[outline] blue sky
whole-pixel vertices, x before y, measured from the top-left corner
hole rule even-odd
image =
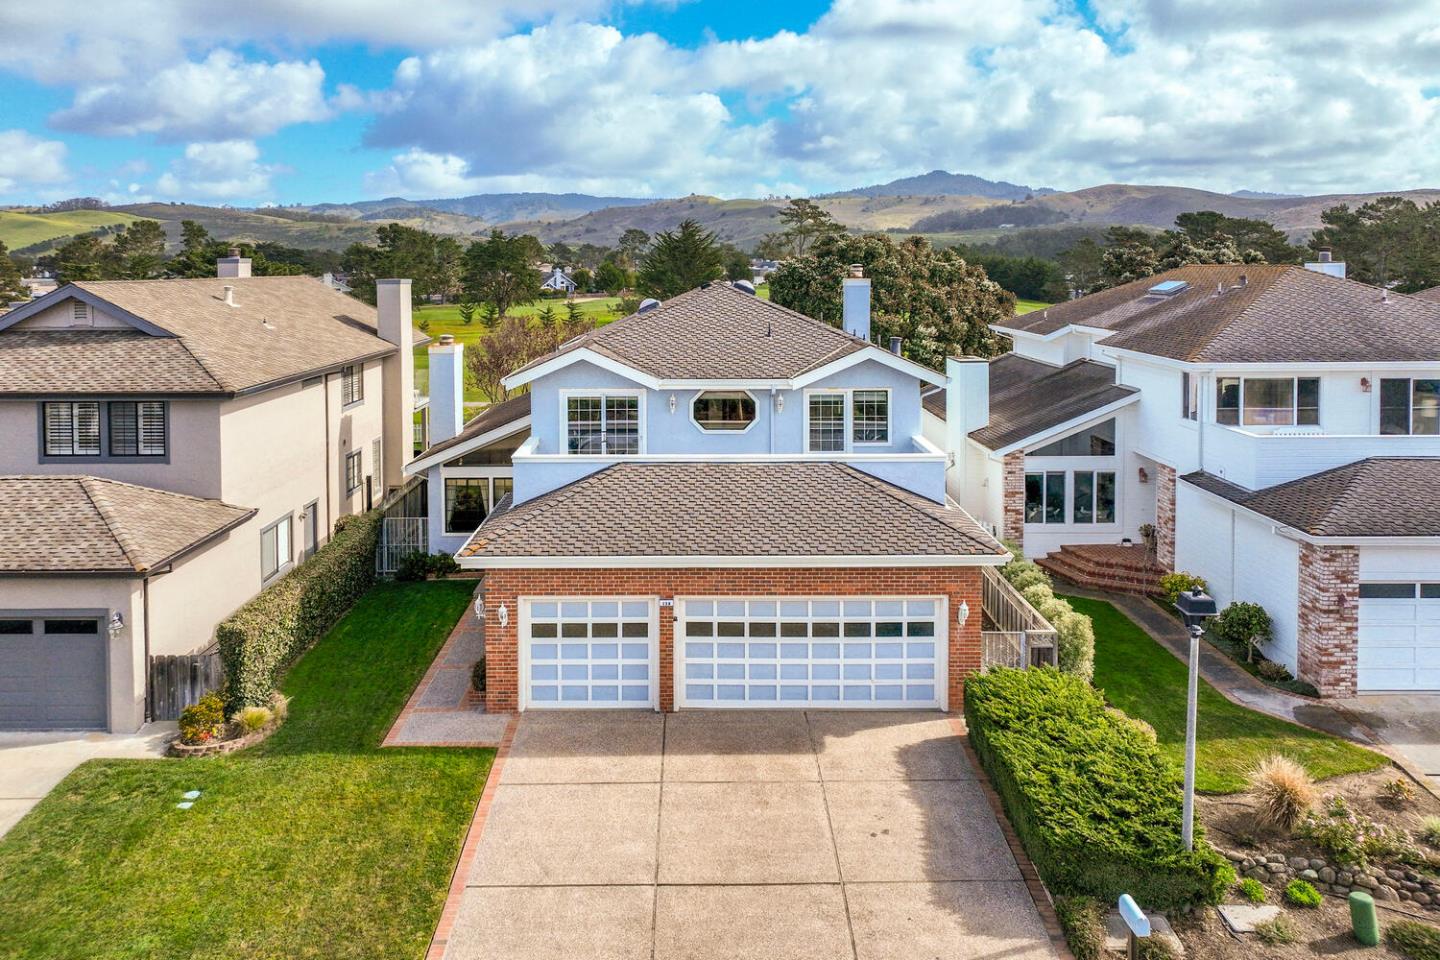
[[[53,0],[0,9],[0,36],[28,38],[0,48],[0,203],[24,204],[90,193],[116,203],[153,199],[246,205],[531,190],[644,196],[806,194],[877,182],[938,168],[1065,190],[1109,182],[1182,184],[1216,190],[1363,191],[1440,185],[1440,0],[796,0],[486,0],[373,1],[361,9],[343,0],[253,0],[242,6],[218,0]]]

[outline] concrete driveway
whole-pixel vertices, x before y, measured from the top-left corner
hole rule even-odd
[[[862,960],[1001,957],[1011,960],[1053,960],[1056,952],[949,719],[937,713],[688,712],[670,715],[588,712],[526,715],[521,719],[483,824],[452,926],[443,931],[446,960],[534,960],[584,957],[596,960]]]
[[[1376,733],[1388,745],[1403,755],[1415,769],[1427,775],[1436,786],[1440,788],[1440,694],[1395,694],[1366,694],[1338,702],[1345,710]]]
[[[0,837],[9,831],[32,807],[77,766],[87,760],[98,758],[139,758],[163,755],[169,743],[176,736],[177,724],[173,722],[148,723],[136,734],[111,734],[88,732],[0,732]]]

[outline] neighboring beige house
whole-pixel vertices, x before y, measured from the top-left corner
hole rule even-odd
[[[0,317],[0,729],[90,728],[133,731],[147,718],[147,657],[198,652],[211,644],[215,624],[326,542],[337,518],[364,510],[399,485],[412,440],[414,334],[408,280],[381,280],[378,310],[309,277],[251,277],[248,259],[221,259],[216,279],[84,282],[66,285]]]

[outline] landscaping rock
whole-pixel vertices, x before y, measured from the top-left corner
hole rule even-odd
[[[1302,879],[1313,882],[1319,880],[1319,876],[1316,870],[1307,868],[1301,871],[1299,875]]]
[[[1402,881],[1406,879],[1404,870],[1396,868],[1392,868],[1385,871],[1386,876],[1397,881]]]
[[[1244,872],[1244,876],[1254,879],[1263,881],[1269,879],[1270,875],[1263,865],[1254,867]]]
[[[1378,888],[1379,884],[1374,878],[1363,874],[1359,874],[1354,877],[1353,883],[1357,886],[1372,890]]]
[[[1304,870],[1309,868],[1309,862],[1308,858],[1298,856],[1294,856],[1289,858],[1286,862],[1289,867],[1294,870]]]
[[[1341,871],[1337,873],[1337,882],[1348,887],[1354,883],[1354,874],[1348,871]]]
[[[1285,864],[1271,862],[1266,865],[1267,871],[1272,874],[1282,874],[1286,872],[1287,868]]]
[[[1326,861],[1320,858],[1312,858],[1309,862],[1309,868],[1317,871],[1327,866]]]
[[[1328,866],[1324,866],[1317,871],[1320,880],[1327,884],[1334,884],[1337,875],[1334,869]]]
[[[1286,862],[1286,858],[1282,855],[1278,854],[1272,854],[1265,858],[1268,863],[1274,863],[1283,864]]]
[[[1377,886],[1374,890],[1372,894],[1375,900],[1393,902],[1399,899],[1397,892],[1391,888],[1383,886]]]
[[[1227,904],[1218,907],[1218,912],[1228,928],[1236,934],[1253,933],[1257,925],[1273,920],[1280,915],[1280,907],[1273,905]]]

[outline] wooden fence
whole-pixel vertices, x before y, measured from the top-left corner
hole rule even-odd
[[[206,693],[220,687],[223,681],[223,672],[218,652],[207,651],[197,654],[152,656],[150,660],[149,693],[151,720],[176,720],[186,707],[196,702]]]

